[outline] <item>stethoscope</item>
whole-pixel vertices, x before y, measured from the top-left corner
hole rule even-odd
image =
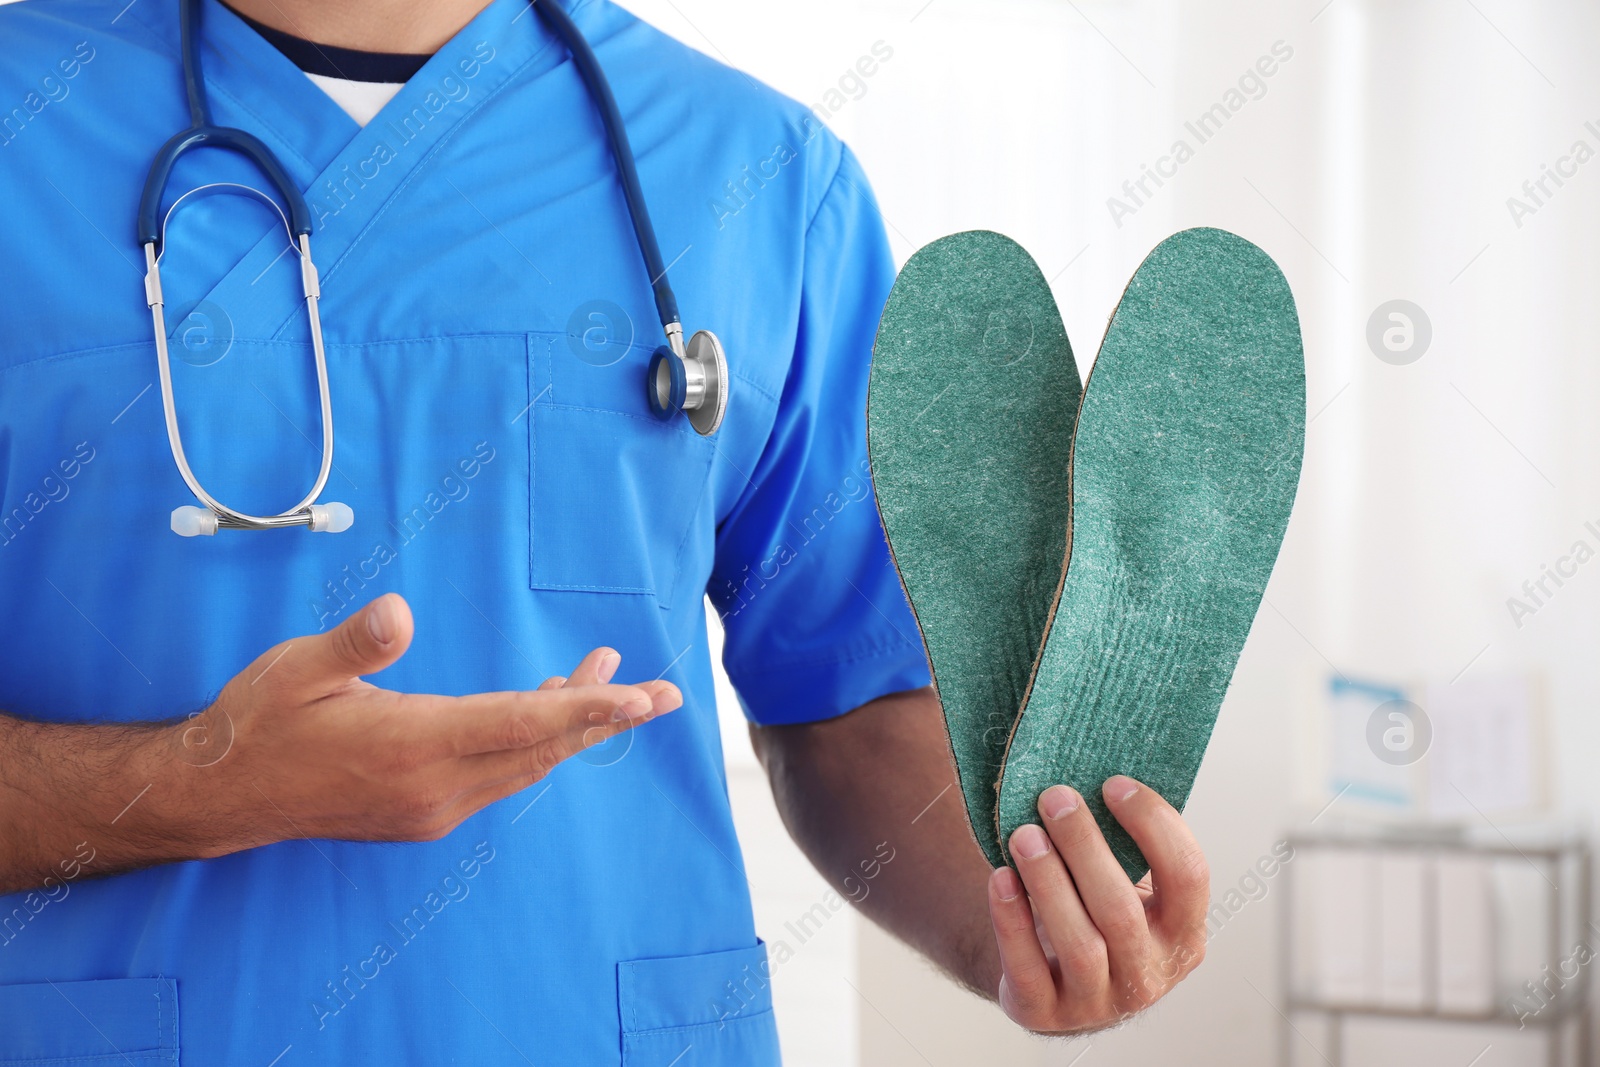
[[[181,536],[212,535],[219,529],[268,529],[303,525],[315,532],[343,532],[354,522],[352,509],[339,502],[318,503],[332,468],[334,436],[327,367],[318,308],[320,285],[311,253],[312,216],[306,202],[271,149],[249,132],[212,124],[200,60],[200,0],[179,0],[183,73],[192,126],[170,138],[156,155],[143,190],[138,215],[138,237],[145,251],[147,304],[152,312],[165,423],[173,459],[184,482],[203,506],[185,505],[172,511],[171,528]],[[191,197],[208,192],[239,192],[259,198],[277,213],[299,258],[315,363],[322,435],[320,467],[312,488],[298,504],[279,514],[259,516],[229,508],[207,492],[191,469],[183,446],[176,414],[159,271],[167,223],[178,207]],[[572,19],[552,0],[530,2],[567,47],[604,124],[667,343],[654,351],[646,373],[646,396],[651,412],[665,421],[682,411],[696,432],[710,436],[721,426],[728,404],[729,376],[723,345],[711,331],[696,331],[685,344],[678,308],[650,219],[621,115],[600,64]],[[260,190],[234,183],[213,183],[184,193],[162,217],[159,209],[173,165],[186,151],[200,146],[231,149],[249,158],[264,172],[287,205],[288,213]]]

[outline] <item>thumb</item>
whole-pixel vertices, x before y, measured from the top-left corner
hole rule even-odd
[[[286,657],[287,672],[298,682],[321,688],[333,688],[360,676],[378,672],[396,662],[407,650],[413,635],[413,619],[406,601],[396,593],[389,593],[377,598],[331,631],[301,639]]]

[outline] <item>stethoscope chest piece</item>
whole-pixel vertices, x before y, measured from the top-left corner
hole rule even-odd
[[[720,341],[711,331],[701,330],[694,333],[681,354],[674,349],[681,344],[681,334],[669,334],[674,346],[659,346],[652,357],[646,378],[647,401],[651,410],[658,418],[669,419],[683,411],[692,426],[702,437],[712,435],[720,428],[727,409],[729,375],[725,353]]]

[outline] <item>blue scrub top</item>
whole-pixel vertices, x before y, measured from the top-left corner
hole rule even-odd
[[[751,719],[764,725],[822,719],[929,681],[922,649],[887,556],[863,460],[867,355],[893,271],[879,217],[858,163],[806,110],[598,0],[567,5],[611,76],[688,328],[714,328],[726,343],[733,377],[727,424],[710,440],[648,414],[642,381],[659,326],[598,116],[567,55],[523,0],[494,0],[363,129],[225,7],[205,5],[203,58],[216,121],[252,131],[274,149],[312,204],[338,442],[327,498],[351,504],[356,525],[339,536],[297,530],[182,539],[167,529],[170,509],[192,502],[168,455],[134,221],[139,192],[157,147],[187,124],[174,0],[36,0],[0,8],[0,220],[11,264],[0,309],[0,709],[49,721],[159,720],[194,712],[271,643],[332,626],[382,591],[403,593],[418,619],[410,654],[375,680],[390,689],[455,694],[533,687],[603,642],[623,652],[622,679],[671,678],[686,694],[682,710],[584,754],[435,843],[400,845],[294,840],[218,859],[93,879],[96,838],[116,834],[109,809],[49,888],[0,898],[0,1063],[333,1064],[363,1063],[761,1065],[778,1062],[769,977],[791,946],[758,941],[723,775],[702,596],[726,619],[725,663]],[[299,275],[281,228],[263,206],[233,195],[192,200],[172,220],[162,263],[179,407],[190,456],[204,484],[236,508],[276,511],[298,499],[315,475],[318,425]],[[267,183],[234,155],[209,149],[184,157],[166,199],[206,182]]]

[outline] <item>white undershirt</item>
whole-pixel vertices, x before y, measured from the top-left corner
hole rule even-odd
[[[359,125],[363,127],[403,88],[403,83],[386,83],[356,81],[306,73],[308,78],[321,89]]]

